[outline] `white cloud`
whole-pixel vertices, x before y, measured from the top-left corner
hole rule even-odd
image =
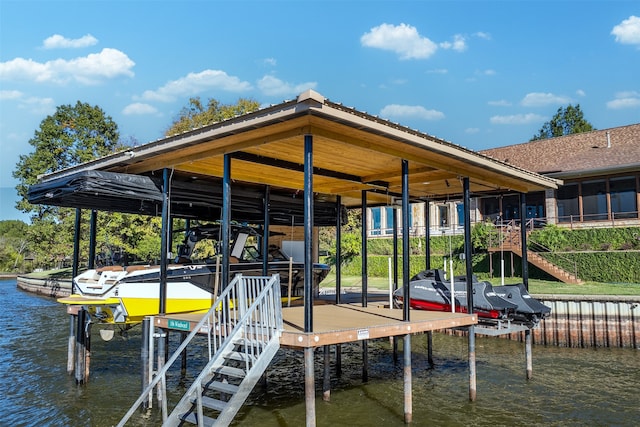
[[[563,96],[555,95],[551,93],[545,93],[533,92],[535,93],[530,93],[525,96],[520,103],[522,106],[533,107],[539,107],[543,106],[570,103],[571,99],[567,97]]]
[[[28,98],[21,99],[18,109],[29,111],[29,114],[38,115],[47,115],[53,113],[55,109],[55,104],[54,99],[50,98],[28,97]]]
[[[125,107],[122,112],[125,115],[149,115],[158,113],[158,110],[154,107],[148,104],[144,103],[132,103]]]
[[[399,55],[401,59],[426,59],[433,55],[439,47],[429,39],[420,35],[415,27],[403,23],[397,26],[385,23],[373,28],[368,32],[361,36],[360,41],[363,46],[392,51]]]
[[[448,70],[446,69],[442,69],[442,68],[440,69],[435,69],[427,70],[426,74],[447,74],[448,72]]]
[[[453,42],[442,42],[438,45],[444,49],[451,49],[460,52],[466,51],[467,47],[466,42],[464,36],[458,34],[454,36]]]
[[[578,89],[576,92],[576,96],[577,95],[581,97],[582,97],[586,96],[586,92],[583,90],[582,89]]]
[[[205,70],[198,73],[190,73],[186,76],[169,82],[156,90],[147,90],[138,98],[148,101],[171,102],[181,97],[196,95],[205,91],[220,90],[231,92],[244,92],[252,89],[251,84],[241,80],[237,77],[228,75],[226,72],[218,70]]]
[[[44,40],[43,45],[44,49],[69,48],[80,48],[92,46],[97,44],[98,40],[90,34],[88,34],[80,38],[76,39],[70,39],[66,38],[58,34],[54,34],[56,35],[51,36]]]
[[[631,15],[628,19],[624,20],[619,24],[612,29],[611,34],[615,36],[615,41],[624,44],[634,44],[640,46],[640,17],[635,16]]]
[[[0,63],[0,80],[24,80],[42,83],[48,83],[65,84],[71,81],[87,85],[96,84],[103,80],[124,76],[133,77],[134,73],[131,70],[135,64],[127,55],[117,49],[105,48],[101,52],[69,60],[58,59],[41,63],[29,59],[19,58]]]
[[[416,118],[426,120],[440,120],[446,117],[443,113],[434,109],[429,110],[422,106],[415,106],[394,104],[390,104],[381,109],[379,116],[398,119],[399,118]]]
[[[481,131],[480,130],[479,128],[466,128],[464,132],[468,134],[476,134]]]
[[[21,98],[23,94],[19,91],[15,90],[0,90],[0,100],[12,100],[19,99]]]
[[[526,114],[521,114],[502,116],[492,116],[489,121],[493,124],[508,125],[517,125],[535,123],[544,121],[545,117],[537,114],[531,113]]]
[[[479,38],[487,40],[491,40],[492,38],[490,34],[491,33],[481,32],[477,32],[473,35]]]
[[[607,102],[606,105],[608,109],[623,109],[640,107],[640,93],[635,91],[630,91],[628,92],[621,92],[616,94],[615,99]]]
[[[488,101],[488,105],[493,106],[503,107],[507,107],[513,105],[508,101],[503,99],[501,100]]]
[[[317,86],[317,82],[308,82],[297,84],[293,84],[285,82],[275,77],[267,75],[260,79],[257,83],[258,88],[267,96],[280,96],[284,97],[297,95],[309,89],[315,89]]]
[[[271,66],[276,66],[277,64],[277,62],[275,58],[266,58],[262,61],[264,65]]]

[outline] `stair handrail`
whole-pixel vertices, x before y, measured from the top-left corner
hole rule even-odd
[[[167,372],[195,336],[207,325],[207,334],[210,339],[216,313],[229,317],[226,321],[234,323],[234,328],[230,331],[225,328],[219,328],[214,337],[213,347],[215,351],[209,351],[209,361],[220,351],[224,350],[225,344],[229,344],[227,338],[242,327],[244,321],[253,314],[254,309],[259,306],[269,293],[270,288],[274,290],[272,297],[277,304],[281,304],[280,291],[280,282],[278,274],[268,277],[255,276],[247,277],[238,273],[229,284],[215,300],[214,304],[182,342],[165,364],[155,375],[153,379],[144,389],[141,394],[116,426],[123,427],[147,398],[160,381],[164,380]],[[248,299],[255,289],[250,289],[249,295],[245,292],[244,285],[246,279],[268,279],[266,286],[255,296],[255,300]],[[283,322],[281,310],[273,310],[276,315],[274,326],[278,332],[282,329]],[[242,303],[236,311],[237,304],[233,300],[249,302],[249,307]],[[241,312],[241,319],[237,318],[237,312]],[[228,324],[225,322],[218,322],[220,324]]]
[[[521,225],[518,224],[519,221],[513,219],[499,225],[509,231],[505,233],[500,233],[501,235],[500,246],[507,242],[512,246],[516,243],[521,244],[520,239]],[[532,239],[527,239],[527,250],[528,250],[534,253],[541,253],[548,252],[561,259],[567,265],[573,264],[573,272],[571,272],[576,279],[578,279],[578,266],[576,261],[560,254],[545,246],[531,240]],[[527,235],[534,229],[534,220],[530,218],[525,222],[525,226],[528,230]]]
[[[530,251],[537,254],[544,253],[552,253],[556,257],[562,260],[568,265],[573,264],[573,272],[571,272],[576,279],[579,279],[578,272],[578,266],[576,261],[569,258],[541,244],[528,239],[527,242],[528,243],[527,248]],[[543,259],[547,259],[544,256],[540,255]],[[560,267],[564,269],[563,265],[558,267]]]

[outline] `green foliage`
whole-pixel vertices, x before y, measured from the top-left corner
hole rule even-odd
[[[56,209],[42,205],[36,206],[29,204],[26,197],[29,186],[36,183],[39,175],[50,173],[82,163],[111,153],[123,147],[119,142],[119,133],[116,123],[98,107],[77,101],[76,105],[63,105],[58,107],[53,115],[46,117],[41,123],[39,128],[28,142],[35,150],[27,155],[20,155],[19,160],[13,173],[14,178],[18,179],[17,192],[23,198],[15,205],[21,211],[35,214],[38,218],[43,218],[48,214],[56,215]]]
[[[567,244],[567,230],[552,224],[548,224],[541,229],[534,230],[529,237],[530,243],[538,244],[552,251],[556,251],[563,250]]]
[[[640,249],[640,227],[625,227],[623,228],[595,228],[575,230],[566,233],[567,242],[563,250],[601,251],[602,250],[621,250]]]
[[[584,118],[583,114],[578,103],[576,106],[570,105],[565,108],[559,108],[554,116],[550,121],[545,123],[538,133],[532,137],[531,141],[538,140],[591,131],[596,129]]]
[[[24,258],[28,251],[29,246],[29,242],[27,238],[28,224],[18,220],[6,220],[0,222],[0,271],[8,272],[17,270],[22,271],[23,262]]]
[[[609,283],[640,283],[640,253],[636,252],[616,252],[611,251],[607,252],[565,253],[561,255],[551,253],[545,254],[545,258],[571,271],[576,265],[579,276],[582,280]]]
[[[471,240],[474,250],[479,250],[488,248],[497,244],[499,240],[499,233],[493,223],[489,219],[489,221],[480,222],[474,225],[471,230]]]
[[[179,117],[175,120],[165,133],[166,136],[174,135],[215,123],[244,114],[258,110],[260,105],[257,101],[249,99],[241,98],[235,104],[223,105],[218,100],[210,99],[205,107],[199,97],[195,97],[189,99],[189,104],[181,110]]]

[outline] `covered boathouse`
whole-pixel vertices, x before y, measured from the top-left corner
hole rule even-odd
[[[302,307],[282,308],[284,327],[280,332],[280,344],[304,350],[305,377],[306,425],[315,426],[314,349],[347,342],[362,341],[365,356],[367,339],[396,336],[403,339],[404,387],[404,422],[412,422],[410,334],[455,327],[466,327],[469,331],[469,397],[476,400],[475,360],[475,327],[478,318],[473,314],[421,312],[409,310],[408,303],[401,309],[385,310],[367,305],[366,230],[363,226],[362,301],[357,305],[341,303],[339,261],[337,275],[335,304],[315,305],[311,279],[313,262],[318,259],[313,237],[317,226],[336,226],[338,261],[341,226],[345,209],[400,204],[401,255],[409,253],[409,203],[461,198],[464,202],[466,272],[468,306],[472,308],[469,200],[471,196],[517,192],[525,206],[525,193],[557,188],[558,181],[485,156],[443,140],[331,101],[311,89],[292,100],[201,128],[152,142],[44,176],[30,191],[29,202],[96,210],[162,215],[163,225],[158,326],[171,323],[162,319],[166,300],[166,268],[172,217],[222,222],[222,240],[228,242],[230,221],[243,221],[262,225],[267,237],[270,225],[296,225],[303,229],[305,270]],[[147,191],[110,191],[98,197],[85,177],[113,176],[126,187],[128,176],[148,177],[157,186]],[[230,284],[228,245],[222,244],[221,289]],[[409,256],[403,256],[401,285],[409,284]],[[409,286],[404,286],[404,300],[409,301]]]

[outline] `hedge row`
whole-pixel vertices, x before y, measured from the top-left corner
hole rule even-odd
[[[556,254],[550,253],[542,254],[550,261],[570,271],[574,270],[574,262],[577,267],[578,276],[583,280],[607,283],[640,283],[640,252],[611,252],[573,253]],[[492,255],[486,254],[475,254],[472,261],[474,274],[483,279],[500,276],[501,258],[499,252]],[[367,259],[367,274],[374,277],[388,277],[389,271],[389,256],[371,255]],[[521,277],[522,273],[521,258],[507,252],[502,259],[504,260],[505,275]],[[342,267],[342,274],[357,276],[361,275],[361,259],[358,255],[350,263]],[[410,278],[425,268],[426,262],[424,256],[412,255],[410,259]],[[547,273],[530,264],[529,269],[529,277],[534,279],[547,280],[556,280]],[[465,265],[464,260],[454,257],[453,267],[455,275],[465,275]],[[448,257],[431,256],[431,268],[444,268],[444,259],[447,259],[447,270],[449,265]],[[398,276],[402,278],[402,257],[398,258]]]

